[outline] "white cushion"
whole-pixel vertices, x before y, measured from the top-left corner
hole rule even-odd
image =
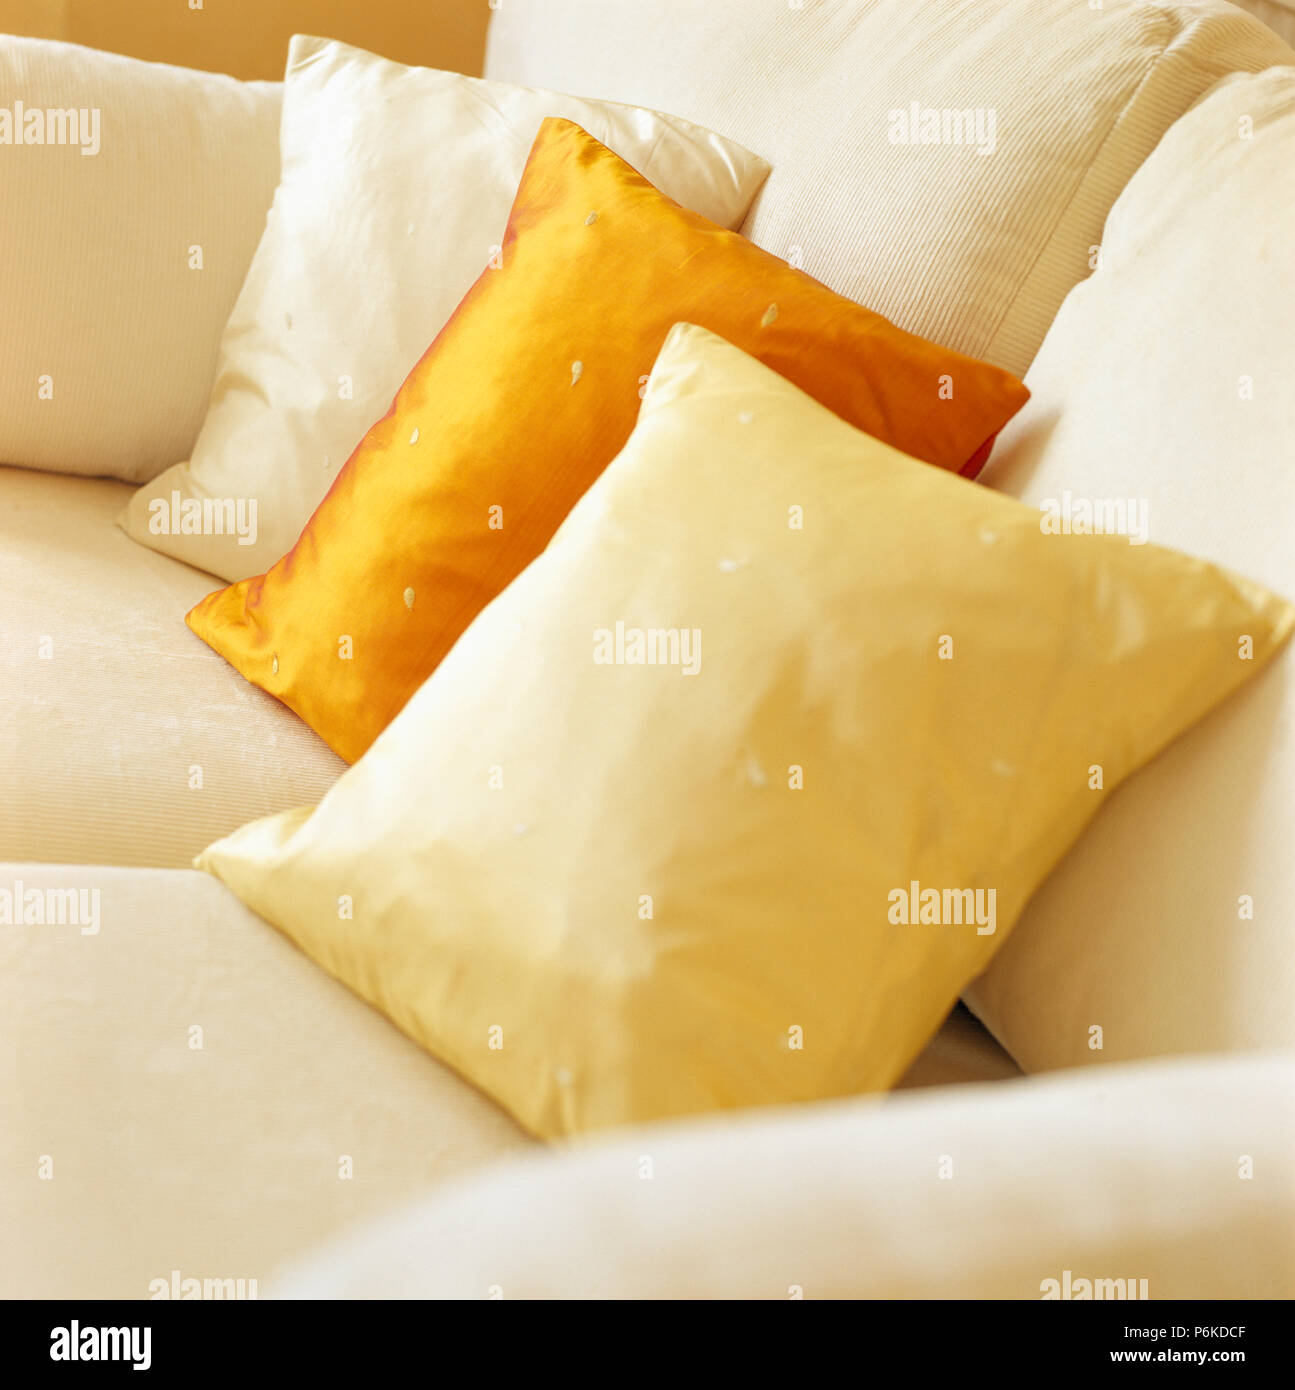
[[[366,430],[386,413],[400,384],[496,253],[529,150],[545,115],[571,118],[630,162],[672,198],[726,226],[738,226],[767,171],[765,162],[707,130],[641,109],[597,103],[394,63],[343,44],[298,36],[292,42],[286,76],[282,136],[283,175],[263,239],[227,328],[211,408],[190,461],[171,469],[133,499],[123,523],[138,541],[233,580],[264,572],[289,549]],[[168,518],[173,491],[188,499],[257,499],[256,541],[243,545],[235,535],[154,531],[154,501]]]
[[[989,6],[954,0],[812,0],[794,6],[782,0],[656,0],[506,0],[491,21],[486,75],[505,80],[591,90],[602,97],[657,105],[723,131],[769,158],[775,168],[742,230],[761,245],[912,332],[1023,374],[1067,291],[1087,273],[1087,258],[1114,198],[1163,133],[1219,76],[1295,59],[1273,32],[1221,0],[1107,1],[1097,10],[1080,0],[1000,0]],[[994,153],[982,156],[974,144],[894,143],[914,104],[936,114],[943,135],[945,112],[971,111],[994,112]]]
[[[0,468],[0,785],[0,859],[186,867],[204,845],[257,816],[317,801],[345,767],[340,760],[295,714],[246,681],[186,628],[182,616],[212,585],[211,577],[135,545],[112,523],[130,490],[122,483]]]
[[[1088,1291],[1097,1297],[1142,1296],[1153,1298],[1283,1298],[1295,1293],[1295,1184],[1295,1071],[1288,1057],[1139,1065],[1108,1072],[944,1089],[877,1102],[851,1101],[643,1130],[558,1155],[513,1162],[384,1218],[304,1260],[271,1287],[282,1296],[341,1298],[1038,1298],[1080,1292],[1076,1280],[1121,1280]]]
[[[1121,498],[1145,500],[1151,540],[1239,569],[1286,595],[1295,594],[1295,206],[1295,67],[1227,80],[1173,128],[1115,205],[1105,229],[1100,269],[1068,297],[1027,379],[1034,397],[1005,432],[985,480],[1031,503]],[[1295,653],[1288,649],[1252,684],[1125,785],[1028,906],[1013,934],[968,998],[1026,1070],[1184,1052],[1205,1052],[1295,1042]]]
[[[150,63],[62,43],[0,36],[0,322],[0,462],[143,482],[189,452],[206,411],[220,336],[259,240],[279,171],[280,86]],[[71,126],[46,120],[47,110],[76,111],[78,144],[49,142]],[[45,136],[46,144],[3,144],[6,124],[10,138]],[[14,131],[15,103],[25,108],[21,125]]]

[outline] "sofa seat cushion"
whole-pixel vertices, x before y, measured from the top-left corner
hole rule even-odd
[[[197,872],[0,864],[0,895],[57,889],[87,906],[84,924],[65,911],[65,925],[0,925],[0,1092],[7,1100],[0,1136],[0,1224],[7,1256],[0,1264],[0,1297],[147,1297],[153,1280],[194,1277],[258,1279],[353,1224],[421,1198],[450,1176],[473,1175],[496,1159],[534,1146],[501,1109],[415,1045],[245,908],[217,881]],[[970,1015],[958,1010],[900,1085],[917,1086],[1012,1076],[1015,1067]]]
[[[0,785],[6,790],[0,815],[0,859],[184,867],[201,848],[251,819],[319,800],[344,766],[322,741],[282,705],[248,683],[186,628],[183,613],[219,583],[212,577],[136,545],[113,523],[131,490],[121,483],[0,467]]]
[[[774,168],[741,229],[758,244],[917,335],[1023,374],[1069,288],[1087,275],[1106,213],[1121,189],[1172,123],[1224,74],[1292,61],[1291,51],[1270,29],[1222,0],[1104,0],[998,0],[990,6],[958,0],[710,1],[508,0],[491,19],[487,76],[657,107],[705,125],[765,156]]]
[[[0,865],[0,892],[58,889],[97,894],[97,932],[76,925],[0,925],[0,1092],[5,1098],[5,1122],[0,1128],[0,1222],[6,1254],[0,1275],[2,1297],[147,1297],[154,1278],[213,1277],[262,1281],[274,1265],[317,1240],[420,1194],[434,1181],[531,1143],[505,1115],[468,1084],[421,1052],[204,874],[186,871]]]

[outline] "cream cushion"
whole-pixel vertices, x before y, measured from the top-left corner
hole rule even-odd
[[[512,1163],[445,1191],[305,1259],[271,1287],[282,1296],[344,1298],[1040,1298],[1048,1278],[1146,1280],[1149,1298],[1283,1298],[1295,1294],[1295,1070],[1286,1056],[1139,1065],[1108,1072],[945,1089],[880,1102],[854,1101],[645,1130],[564,1154]],[[1245,1156],[1253,1161],[1253,1177],[1242,1177]]]
[[[754,241],[912,332],[1023,374],[1067,291],[1088,272],[1088,257],[1115,196],[1166,130],[1219,76],[1293,60],[1291,50],[1259,22],[1219,0],[1107,0],[1098,10],[1080,0],[1000,0],[992,6],[940,0],[836,0],[832,3],[666,0],[648,6],[637,0],[507,0],[491,21],[486,72],[501,80],[592,90],[597,96],[658,106],[723,131],[769,158],[774,168],[743,229]],[[915,102],[922,112],[962,111],[994,112],[994,153],[983,157],[974,145],[893,143]]]
[[[0,926],[0,1092],[5,1098],[5,1122],[0,1128],[0,1228],[5,1232],[0,1297],[147,1297],[149,1281],[178,1269],[182,1276],[258,1279],[317,1239],[413,1197],[433,1181],[529,1144],[519,1130],[484,1097],[408,1043],[382,1019],[326,976],[210,879],[190,871],[159,871],[0,865],[0,887],[98,889],[100,931],[84,936],[77,926]],[[37,1174],[44,1154],[52,1160],[52,1180]]]
[[[134,539],[233,581],[264,572],[289,549],[365,432],[387,412],[403,380],[498,251],[526,159],[544,116],[573,119],[678,202],[726,226],[738,226],[768,169],[764,161],[707,130],[646,110],[596,102],[394,63],[340,43],[297,35],[288,54],[282,128],[282,176],[265,232],[225,333],[211,407],[191,459],[170,469],[133,499],[122,521]],[[254,544],[229,534],[188,534],[153,530],[155,501],[168,508],[175,491],[183,501],[255,498],[259,514]]]
[[[1286,595],[1295,591],[1295,212],[1290,193],[1295,156],[1295,67],[1228,80],[1172,129],[1113,209],[1103,238],[1102,269],[1069,296],[1028,378],[1034,397],[1004,433],[986,480],[1033,504],[1061,498],[1145,498],[1151,540],[1235,566]],[[1186,1052],[1209,1052],[1295,1042],[1295,667],[1288,650],[1239,697],[1211,716],[1113,797],[1102,817],[1041,888],[1006,946],[967,997],[1027,1070]],[[1089,1046],[1093,1027],[1101,1027],[1102,1051]]]
[[[0,1128],[0,1228],[5,1234],[0,1297],[146,1297],[149,1281],[172,1274],[264,1280],[271,1270],[366,1217],[405,1206],[451,1175],[475,1173],[496,1157],[528,1150],[532,1141],[480,1093],[429,1057],[244,908],[214,880],[196,872],[0,865],[0,888],[99,890],[99,932],[86,936],[72,926],[0,926],[0,1092],[5,1098],[5,1122]],[[958,1010],[901,1085],[1012,1076],[1015,1067],[972,1018]],[[37,1177],[42,1154],[53,1160],[53,1181]],[[344,1155],[352,1161],[353,1178],[339,1177]]]
[[[0,103],[12,122],[16,101],[28,111],[73,110],[91,113],[86,155],[75,144],[0,145],[0,462],[143,482],[190,451],[206,411],[219,341],[260,236],[279,172],[280,87],[136,60],[63,43],[0,35]]]
[[[0,468],[0,788],[0,859],[183,867],[215,835],[229,832],[251,818],[318,799],[342,770],[343,764],[312,731],[272,697],[250,685],[185,627],[182,615],[213,585],[210,577],[135,545],[112,522],[130,492],[122,483]]]

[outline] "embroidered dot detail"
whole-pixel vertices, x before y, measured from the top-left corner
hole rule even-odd
[[[406,587],[403,593],[403,599],[407,609],[412,610],[414,606],[415,598],[415,590],[411,587]]]
[[[765,311],[760,321],[761,327],[768,328],[777,320],[779,312],[778,307],[776,303],[771,303]]]
[[[515,836],[522,837],[528,835],[531,827],[527,824],[522,822],[516,822],[513,827],[513,832]]]
[[[754,786],[761,787],[767,785],[767,777],[761,764],[756,757],[752,756],[747,758],[746,771],[748,779]]]
[[[417,444],[420,437],[420,431],[416,426],[411,433],[409,442],[411,446]]]
[[[749,424],[753,422],[755,418],[754,413],[750,411],[744,411],[738,414],[738,423],[745,424]]]
[[[724,557],[718,563],[719,570],[724,573],[731,573],[735,572],[742,567],[745,562],[731,557]]]
[[[997,542],[999,538],[997,532],[987,529],[980,531],[979,536],[980,540],[987,545],[991,545]]]
[[[576,360],[571,365],[571,385],[573,386],[578,383],[582,376],[583,372],[583,362]]]
[[[598,219],[598,213],[595,211],[591,211],[585,220],[585,226],[592,226]]]
[[[279,668],[279,663],[277,654],[272,657],[272,673],[277,675]]]
[[[573,1081],[573,1076],[569,1069],[562,1067],[557,1067],[554,1072],[554,1078],[560,1086],[570,1086]]]

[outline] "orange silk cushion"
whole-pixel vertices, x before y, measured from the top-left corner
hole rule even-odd
[[[641,388],[672,325],[683,320],[704,326],[766,363],[854,425],[927,462],[974,477],[999,430],[1027,399],[1026,388],[1006,371],[913,337],[734,234],[671,202],[625,162],[570,121],[548,119],[532,148],[502,243],[501,266],[487,268],[406,380],[388,413],[367,432],[291,551],[266,573],[211,594],[187,615],[190,627],[250,680],[288,704],[348,761],[359,757],[431,673],[479,611],[541,552],[569,511],[627,441],[637,417]]]

